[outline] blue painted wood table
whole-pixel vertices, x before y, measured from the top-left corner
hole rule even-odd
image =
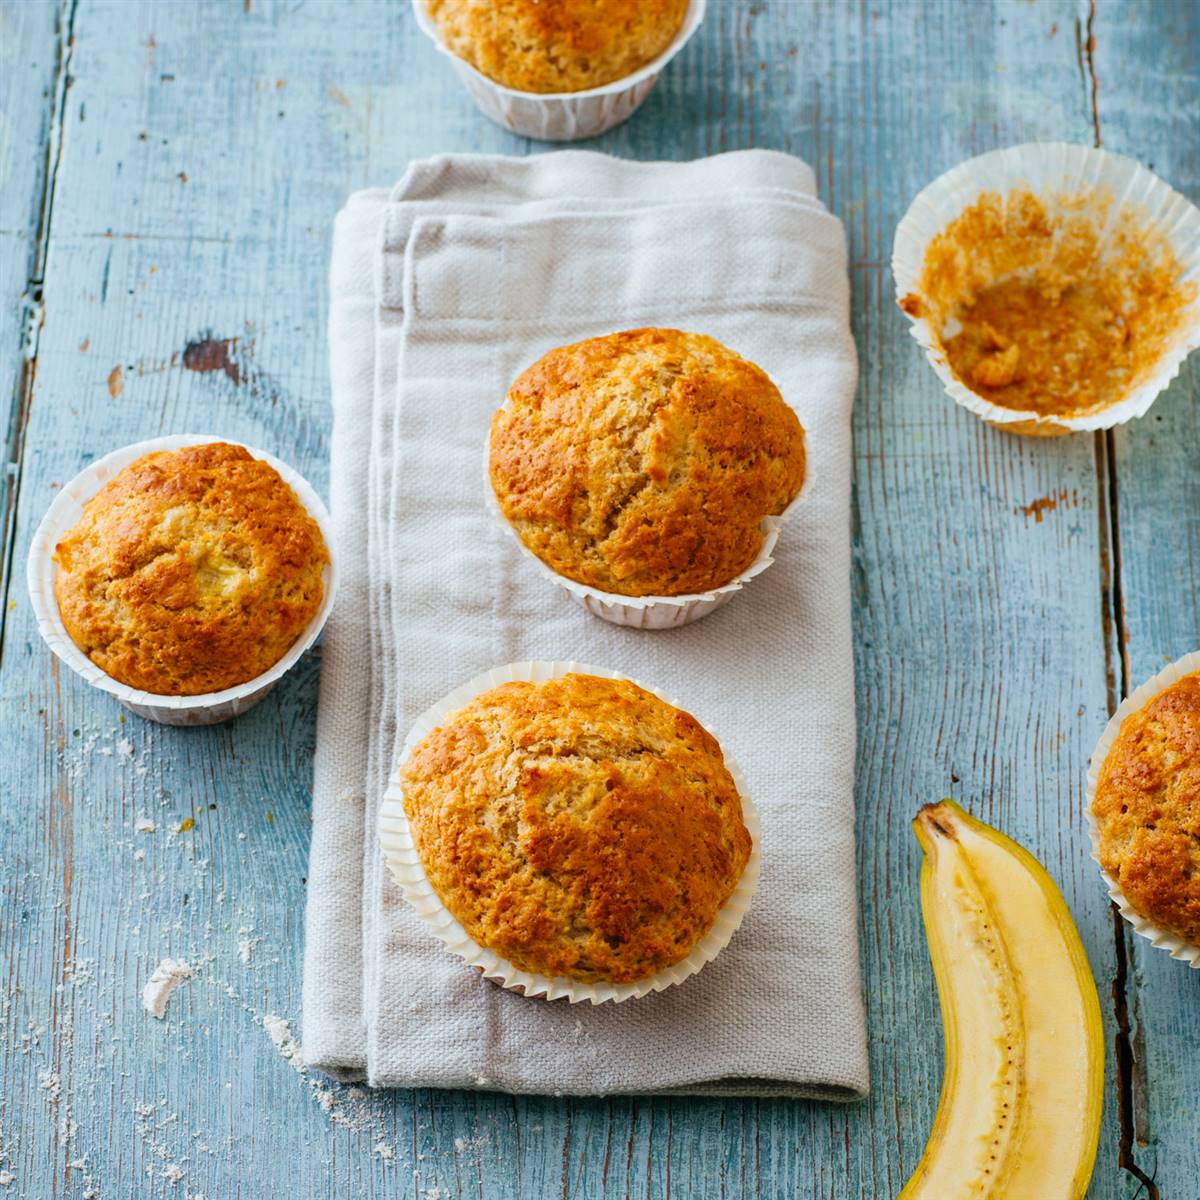
[[[270,449],[325,486],[329,421],[324,325],[331,216],[351,189],[394,181],[410,158],[448,149],[526,154],[541,149],[485,123],[400,3],[3,0],[0,4],[0,375],[6,388],[0,761],[0,1174],[0,1198],[123,1197],[887,1197],[898,1191],[926,1138],[940,1081],[940,1030],[916,896],[918,854],[907,824],[918,803],[950,794],[1024,842],[1051,868],[1078,920],[1104,1003],[1108,1060],[1105,1119],[1092,1197],[1200,1196],[1200,977],[1133,938],[1113,916],[1085,847],[1083,796],[1086,757],[1121,693],[1200,641],[1200,361],[1193,360],[1147,418],[1109,433],[1035,442],[993,432],[946,400],[894,307],[888,263],[894,226],[917,189],[963,157],[1030,138],[1096,143],[1137,156],[1194,199],[1200,196],[1200,9],[1193,0],[711,2],[708,21],[633,120],[592,144],[618,155],[683,159],[750,145],[791,150],[816,165],[822,194],[849,229],[861,378],[855,417],[855,607],[860,746],[857,794],[862,964],[872,1043],[872,1096],[860,1105],[677,1099],[564,1100],[431,1092],[372,1094],[295,1071],[262,1027],[266,1015],[297,1023],[318,650],[250,715],[205,731],[145,724],[59,668],[39,639],[25,594],[22,565],[32,531],[59,485],[108,448],[166,432],[215,431]],[[139,988],[165,953],[201,964],[160,1023],[143,1013]],[[238,368],[192,353],[184,348],[207,338],[236,341]]]

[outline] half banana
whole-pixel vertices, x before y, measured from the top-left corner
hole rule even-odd
[[[1084,1195],[1092,1172],[1100,1126],[1104,1065],[1103,1036],[1097,992],[1080,939],[1062,897],[1042,867],[1024,849],[948,801],[922,808],[913,825],[925,856],[921,879],[922,908],[942,1012],[945,1061],[941,1095],[927,1148],[899,1200],[1077,1200]]]

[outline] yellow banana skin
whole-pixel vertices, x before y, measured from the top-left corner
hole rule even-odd
[[[945,1066],[938,1106],[927,1147],[898,1200],[1082,1200],[1092,1173],[1101,1119],[1104,1059],[1099,999],[1079,936],[1060,893],[1039,863],[1020,846],[949,801],[923,807],[912,824],[924,854],[921,881],[922,908],[942,1012]]]

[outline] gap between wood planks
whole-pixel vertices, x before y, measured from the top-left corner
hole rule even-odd
[[[74,46],[74,24],[78,0],[61,0],[56,20],[55,68],[50,93],[51,110],[37,204],[37,220],[32,243],[26,286],[22,299],[23,318],[20,325],[19,365],[6,437],[4,466],[8,481],[0,527],[0,664],[3,660],[16,538],[16,525],[21,484],[25,436],[36,378],[39,344],[45,309],[44,282],[57,178],[61,162],[66,94],[71,84],[70,67]]]
[[[1094,433],[1094,460],[1096,465],[1102,628],[1108,715],[1113,714],[1131,685],[1127,648],[1127,628],[1122,586],[1118,480],[1114,431],[1108,428]],[[1111,991],[1114,1015],[1117,1025],[1114,1047],[1119,1132],[1118,1165],[1137,1179],[1148,1200],[1161,1200],[1154,1178],[1144,1172],[1135,1157],[1140,1110],[1144,1110],[1145,1080],[1141,1061],[1134,1054],[1130,1002],[1129,946],[1126,926],[1115,904],[1110,904],[1116,968]],[[1076,40],[1079,65],[1086,91],[1095,148],[1102,148],[1095,55],[1096,0],[1087,0],[1087,15],[1076,19]]]

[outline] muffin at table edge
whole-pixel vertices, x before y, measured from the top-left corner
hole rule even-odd
[[[417,852],[432,888],[474,941],[527,972],[588,982],[630,983],[684,959],[711,928],[740,879],[752,849],[739,795],[716,740],[692,717],[628,681],[570,673],[548,681],[507,683],[475,697],[419,742],[400,769],[404,808]]]
[[[196,695],[219,691],[256,678],[282,658],[320,608],[324,595],[323,570],[330,557],[318,524],[275,469],[239,446],[219,442],[149,453],[125,467],[88,501],[78,522],[55,546],[55,595],[64,626],[78,648],[110,677],[128,686],[159,695]]]
[[[526,547],[558,574],[601,591],[632,596],[693,594],[724,585],[752,564],[763,543],[762,518],[782,513],[800,491],[805,475],[804,429],[765,372],[709,336],[653,327],[610,334],[551,350],[517,378],[491,424],[488,471],[499,507]]]
[[[1200,673],[1193,673],[1174,682],[1124,719],[1100,769],[1091,808],[1099,829],[1099,854],[1102,866],[1118,883],[1130,905],[1146,919],[1200,947]]]
[[[530,0],[425,0],[429,16],[437,27],[445,47],[495,82],[518,91],[542,94],[576,92],[606,85],[632,74],[664,52],[682,25],[688,0],[554,0],[553,4]]]

